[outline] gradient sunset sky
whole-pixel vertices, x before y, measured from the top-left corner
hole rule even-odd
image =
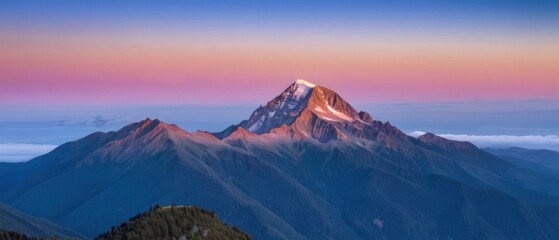
[[[388,102],[423,102],[493,100],[559,99],[559,1],[284,1],[160,1],[156,3],[147,1],[4,1],[0,2],[0,105],[51,104],[92,105],[223,103],[263,103],[276,95],[295,79],[302,78],[333,89],[353,103]]]

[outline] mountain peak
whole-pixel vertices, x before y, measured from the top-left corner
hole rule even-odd
[[[312,88],[316,87],[316,84],[314,84],[302,79],[297,79],[295,83],[295,84],[300,85],[306,86],[307,87]]]
[[[337,93],[325,87],[320,86],[301,79],[298,79],[280,94],[265,105],[260,107],[253,112],[250,118],[228,128],[221,132],[213,134],[220,139],[226,138],[231,134],[241,128],[256,134],[272,133],[277,134],[289,132],[297,136],[308,136],[323,141],[327,141],[333,138],[321,136],[325,134],[332,136],[353,135],[343,133],[343,125],[349,124],[368,125],[373,123],[371,116],[364,112],[358,112]],[[288,127],[292,126],[296,128],[288,131],[271,131],[283,127]],[[297,127],[293,126],[296,122]],[[320,125],[319,129],[315,128]]]
[[[182,138],[186,136],[190,136],[191,134],[174,124],[168,124],[157,119],[145,118],[147,119],[134,123],[130,124],[124,127],[120,130],[116,132],[112,140],[124,143],[138,141],[144,143],[150,142],[153,140],[164,142],[168,139],[177,139]]]
[[[447,139],[439,136],[432,133],[426,133],[416,138],[420,141],[430,146],[439,148],[444,150],[453,152],[456,151],[474,150],[478,150],[478,148],[474,145],[469,142],[461,141],[456,141]]]
[[[143,158],[140,156],[147,156],[155,152],[165,151],[171,149],[178,142],[182,142],[186,139],[190,139],[192,135],[174,124],[168,124],[157,119],[153,120],[148,118],[139,122],[130,124],[118,131],[108,135],[101,147],[88,155],[82,159],[82,163],[91,164],[97,161],[104,161],[104,159],[112,158],[119,159],[123,161],[132,161]],[[129,156],[139,156],[135,158]]]
[[[254,133],[245,129],[241,127],[238,128],[225,139],[245,139],[251,137],[255,135]]]

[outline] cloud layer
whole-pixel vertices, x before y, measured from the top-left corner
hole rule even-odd
[[[460,141],[467,141],[472,143],[481,148],[499,148],[518,147],[534,149],[547,149],[559,151],[559,136],[555,135],[484,135],[453,134],[452,134],[435,134],[448,139]],[[409,136],[417,137],[426,133],[422,131],[415,131],[408,134]]]
[[[58,146],[57,145],[39,144],[15,144],[9,143],[7,144],[0,144],[0,162],[21,162],[29,160],[35,157],[49,152]]]

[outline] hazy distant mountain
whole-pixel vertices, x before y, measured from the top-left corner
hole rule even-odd
[[[492,149],[488,148],[484,150],[519,166],[525,167],[537,171],[555,176],[559,176],[559,152],[554,151],[550,150],[540,149],[536,150],[532,149],[528,149],[513,147],[514,148],[498,149]]]
[[[8,231],[20,233],[25,235],[28,237],[42,237],[44,238],[57,236],[63,238],[81,238],[81,235],[73,231],[58,225],[44,218],[32,217],[4,204],[0,203],[0,231],[3,230],[6,235]],[[0,239],[4,239],[1,236]]]
[[[197,132],[189,133],[173,125],[150,119],[131,124],[115,132],[95,133],[76,141],[67,143],[49,153],[25,163],[15,164],[0,164],[0,199],[32,214],[49,218],[94,237],[155,204],[170,205],[194,205],[216,211],[225,222],[238,226],[258,239],[559,239],[559,181],[552,177],[518,166],[479,149],[470,143],[453,141],[429,134],[416,138],[408,136],[389,123],[375,120],[367,113],[357,111],[332,90],[300,80],[291,85],[277,97],[255,111],[250,118],[219,133]]]
[[[96,239],[100,240],[125,239],[205,239],[212,240],[210,239],[248,240],[252,238],[235,227],[230,227],[224,224],[218,219],[216,214],[195,207],[175,206],[168,206],[166,207],[157,207],[144,213],[137,215],[126,222],[114,227],[109,231],[100,235]]]

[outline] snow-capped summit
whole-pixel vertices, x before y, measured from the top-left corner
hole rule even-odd
[[[371,125],[373,121],[369,114],[357,111],[340,96],[335,92],[329,89],[309,82],[301,79],[298,79],[279,95],[264,106],[262,106],[255,110],[248,120],[243,121],[226,129],[220,133],[216,133],[215,136],[222,139],[228,136],[239,128],[245,129],[256,134],[272,133],[277,134],[288,131],[290,135],[304,137],[310,137],[324,141],[336,138],[344,138],[352,133],[345,133],[343,125]]]
[[[298,100],[307,96],[308,94],[316,85],[308,82],[304,80],[299,79],[289,87],[292,89],[288,89],[291,93],[292,97],[297,100]]]
[[[314,84],[302,79],[297,79],[295,83],[295,84],[299,85],[303,85],[310,88],[314,88],[316,85],[317,84]]]
[[[264,106],[259,107],[251,116],[248,120],[241,122],[238,126],[257,134],[267,133],[272,129],[281,126],[282,124],[291,125],[296,118],[300,115],[302,111],[308,107],[309,100],[312,96],[314,91],[317,89],[316,85],[303,80],[297,80],[279,95]]]

